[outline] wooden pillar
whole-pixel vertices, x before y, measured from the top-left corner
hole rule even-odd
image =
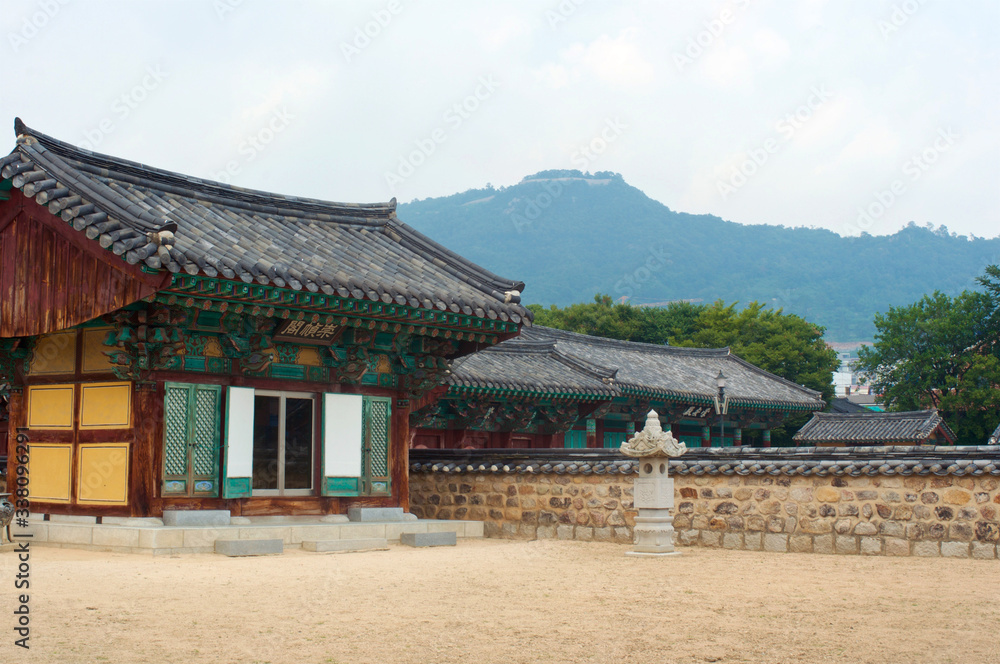
[[[733,433],[733,441],[734,446],[742,446],[742,428],[736,427]]]
[[[553,434],[549,437],[549,442],[548,447],[553,448],[565,448],[565,433],[557,433]]]
[[[599,448],[603,448],[605,443],[604,440],[604,431],[605,427],[604,418],[596,420],[595,433],[595,447]]]
[[[408,399],[396,399],[392,413],[392,429],[390,477],[393,488],[393,493],[397,498],[399,507],[402,507],[404,511],[409,511],[409,447],[410,429],[409,425],[410,405]]]
[[[154,500],[159,492],[159,465],[157,461],[161,459],[162,448],[163,398],[159,383],[134,383],[133,417],[133,436],[128,483],[129,506],[130,514],[135,517],[159,516],[153,512],[162,513],[162,507],[158,510],[154,509]]]
[[[513,443],[513,431],[507,432],[490,432],[490,438],[489,447],[493,448],[508,449],[512,447]]]
[[[597,425],[596,420],[592,418],[588,418],[586,421],[586,448],[597,448]]]

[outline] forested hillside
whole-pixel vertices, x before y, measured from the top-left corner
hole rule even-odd
[[[827,230],[738,224],[707,215],[694,215],[670,210],[612,173],[583,174],[578,171],[544,171],[510,187],[477,189],[447,197],[416,201],[398,206],[399,218],[449,248],[503,276],[525,281],[524,302],[544,305],[589,302],[598,292],[639,304],[678,300],[760,302],[826,327],[826,340],[839,341],[872,339],[874,314],[895,305],[907,304],[936,289],[951,295],[975,286],[975,278],[989,264],[1000,261],[1000,238],[985,239],[951,235],[943,226],[933,229],[913,224],[891,236],[843,237]]]

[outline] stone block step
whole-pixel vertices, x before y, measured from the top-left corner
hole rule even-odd
[[[237,540],[215,540],[215,552],[229,557],[268,555],[279,554],[283,553],[283,539],[241,539]]]
[[[318,540],[304,540],[302,543],[302,549],[307,551],[320,552],[347,552],[362,551],[389,550],[386,538],[356,538],[354,539]]]
[[[400,536],[400,543],[407,546],[416,547],[453,546],[457,544],[457,532],[429,532],[427,533],[402,533]]]
[[[351,507],[348,510],[348,517],[351,522],[400,522],[406,520],[406,516],[402,508],[373,508]]]
[[[202,526],[208,526],[217,527],[230,525],[231,512],[227,510],[164,510],[162,518],[164,526],[181,526],[185,527]]]

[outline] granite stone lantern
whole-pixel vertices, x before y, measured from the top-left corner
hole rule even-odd
[[[669,459],[684,454],[686,445],[677,441],[669,431],[663,431],[656,412],[652,410],[648,413],[644,429],[621,445],[620,451],[625,455],[637,459],[639,474],[634,483],[634,504],[639,513],[635,520],[634,535],[634,550],[626,552],[627,556],[658,557],[681,554],[673,546],[672,509],[674,505],[674,492],[673,481],[668,475]]]

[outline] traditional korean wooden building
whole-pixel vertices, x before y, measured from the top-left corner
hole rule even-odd
[[[445,397],[411,414],[415,448],[456,448],[617,447],[640,426],[652,407],[677,438],[689,446],[739,446],[752,439],[757,445],[770,446],[770,431],[791,415],[820,410],[825,406],[820,394],[765,371],[732,354],[728,349],[692,349],[606,339],[535,326],[523,330],[521,336],[457,361],[453,367]],[[721,417],[716,408],[719,372],[725,376],[726,413]]]
[[[348,505],[406,507],[409,414],[437,396],[429,392],[442,382],[451,360],[513,337],[531,316],[518,302],[524,284],[499,278],[428,239],[396,219],[395,201],[385,204],[341,204],[240,189],[85,151],[32,130],[18,120],[16,148],[0,161],[0,380],[9,403],[9,428],[26,427],[30,438],[30,492],[33,511],[68,514],[157,516],[165,509],[230,509],[233,515],[344,513]]]
[[[821,446],[904,445],[908,446],[923,445],[945,446],[955,444],[956,436],[936,409],[922,411],[845,413],[814,413],[811,420],[795,434],[794,439],[798,444],[806,446]]]

